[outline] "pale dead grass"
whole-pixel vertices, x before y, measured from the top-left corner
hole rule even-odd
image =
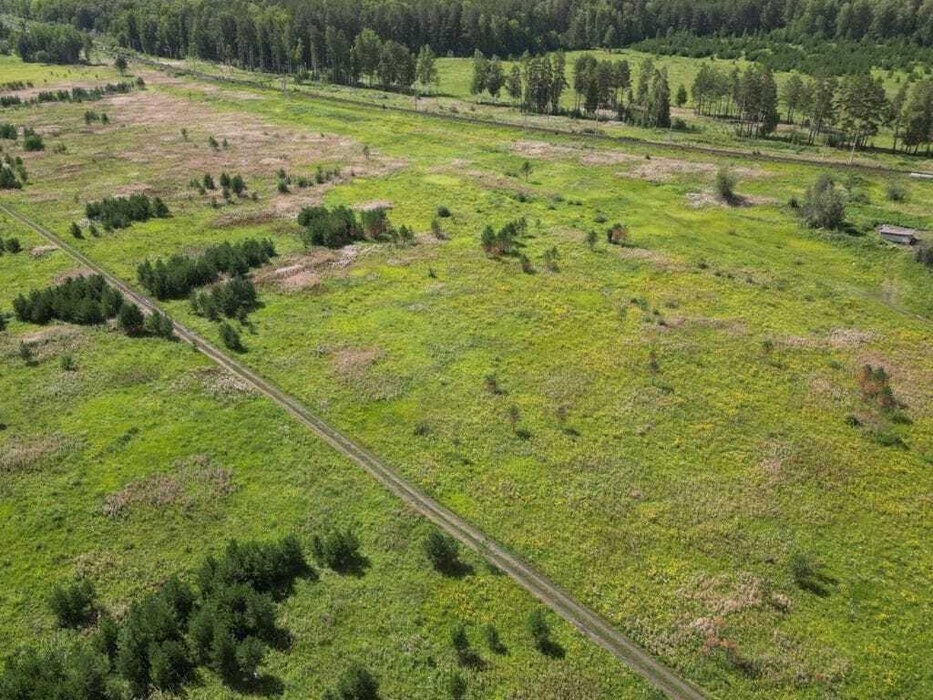
[[[11,439],[0,448],[0,474],[12,474],[25,472],[38,468],[51,461],[61,459],[81,449],[83,444],[78,438],[57,433],[48,436],[25,439]]]
[[[332,357],[332,367],[341,377],[352,379],[361,379],[370,368],[383,358],[385,353],[382,349],[373,347],[348,347],[336,351]]]
[[[150,90],[115,96],[107,99],[109,112],[120,124],[142,130],[145,137],[136,140],[131,147],[112,154],[116,158],[132,163],[159,169],[153,180],[159,182],[158,192],[183,191],[190,179],[208,172],[216,176],[223,171],[242,174],[252,190],[259,179],[271,182],[276,171],[282,168],[294,178],[301,175],[313,176],[313,168],[320,163],[340,163],[341,175],[328,182],[301,189],[293,186],[291,194],[278,194],[269,198],[267,206],[274,216],[291,217],[303,207],[320,203],[327,190],[356,176],[376,177],[385,175],[405,166],[408,162],[372,151],[365,156],[361,145],[350,138],[308,130],[298,130],[275,125],[255,115],[216,108],[207,103],[181,98]],[[228,141],[228,148],[211,149],[207,143],[208,136]],[[127,186],[126,192],[153,190],[150,184],[140,183]],[[188,128],[188,141],[181,136],[181,128]]]
[[[31,257],[36,258],[41,258],[50,253],[58,250],[58,246],[54,245],[43,245],[41,246],[37,246],[33,248],[29,251]]]
[[[286,256],[273,265],[262,268],[253,275],[254,282],[259,285],[268,285],[284,292],[294,292],[317,287],[329,276],[341,274],[355,262],[363,249],[357,245],[350,245],[338,250],[319,248],[304,254]]]
[[[169,507],[176,507],[186,510],[201,504],[219,500],[235,491],[232,474],[228,469],[214,465],[209,455],[200,454],[174,462],[172,472],[149,475],[127,484],[121,489],[107,496],[103,508],[104,513],[108,518],[126,517],[135,509],[141,507],[159,510]]]
[[[681,175],[711,174],[718,170],[719,166],[715,163],[678,159],[660,156],[653,156],[649,159],[644,156],[615,149],[597,149],[531,140],[523,140],[510,143],[509,148],[512,153],[528,158],[543,160],[574,160],[584,165],[599,166],[616,165],[625,163],[634,165],[630,169],[617,172],[617,176],[632,177],[657,182],[664,182]],[[765,176],[765,172],[759,168],[734,168],[733,173],[743,177],[755,178]]]

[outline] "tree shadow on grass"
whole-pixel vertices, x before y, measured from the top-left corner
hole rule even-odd
[[[277,697],[284,694],[285,687],[283,681],[279,678],[271,674],[260,674],[253,678],[245,679],[230,685],[229,687],[239,693],[246,695],[262,697]]]
[[[357,553],[347,558],[332,570],[341,575],[357,578],[362,578],[371,566],[371,562],[368,557],[360,553]]]
[[[541,653],[550,658],[557,659],[563,659],[566,655],[566,651],[563,646],[551,638],[547,638],[538,642],[536,646]]]
[[[435,569],[443,575],[449,578],[462,579],[474,573],[474,567],[468,563],[456,558],[455,560],[435,565]]]

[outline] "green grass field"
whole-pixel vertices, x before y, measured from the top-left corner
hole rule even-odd
[[[55,104],[9,112],[46,135],[47,151],[25,156],[31,184],[3,199],[63,236],[91,199],[141,190],[165,198],[173,217],[74,241],[83,251],[132,283],[141,260],[253,236],[272,236],[283,257],[255,275],[264,307],[251,315],[241,359],[379,455],[437,499],[522,555],[714,697],[916,697],[929,683],[931,523],[925,516],[933,483],[933,367],[930,356],[933,277],[907,251],[879,242],[872,228],[883,221],[933,229],[930,183],[905,179],[906,201],[887,201],[883,176],[837,173],[850,194],[848,234],[802,229],[787,204],[823,171],[816,167],[687,155],[657,147],[610,148],[569,137],[546,137],[247,89],[231,90],[143,71],[149,89],[100,102],[112,123],[86,127],[82,105]],[[79,551],[114,563],[101,566],[100,587],[113,603],[192,561],[227,537],[297,530],[307,537],[325,514],[359,524],[375,566],[362,580],[327,579],[289,601],[288,622],[303,643],[269,665],[295,695],[318,691],[350,650],[376,660],[388,697],[431,697],[437,678],[452,667],[445,627],[461,614],[476,623],[500,615],[515,653],[470,680],[474,697],[617,697],[648,692],[613,662],[562,628],[567,657],[558,664],[519,647],[528,598],[485,570],[455,583],[432,576],[416,546],[426,527],[257,397],[218,402],[191,381],[207,366],[188,350],[163,341],[126,339],[101,330],[72,330],[80,371],[67,380],[52,357],[33,369],[17,366],[16,339],[40,329],[13,322],[2,337],[7,358],[3,450],[18,440],[77,435],[72,452],[43,469],[9,478],[7,506],[26,519],[8,521],[3,539],[31,554],[10,558],[1,614],[18,639],[52,632],[40,599],[22,600],[34,577],[67,576]],[[242,488],[201,514],[141,514],[115,524],[99,514],[102,498],[122,484],[201,452],[232,468]],[[303,249],[294,217],[302,206],[318,203],[391,206],[390,218],[419,232],[417,245],[362,244],[338,253]],[[8,310],[12,295],[70,270],[60,253],[34,257],[0,257],[0,308]],[[522,217],[529,222],[523,250],[536,271],[524,275],[516,259],[490,260],[478,246],[481,229]],[[242,173],[258,200],[213,208],[187,181],[224,170]],[[856,374],[865,363],[886,368],[907,420],[893,421],[861,398]],[[277,194],[275,171],[311,174],[317,164],[342,167],[337,183]],[[796,584],[791,567],[796,554],[824,563],[833,582],[822,597]],[[713,176],[722,164],[737,172],[744,206],[725,207],[711,195]],[[218,329],[180,301],[166,304],[171,314],[216,341]],[[328,604],[349,613],[333,642],[317,644]],[[630,227],[628,246],[607,245],[604,230],[616,220]],[[442,241],[427,233],[440,205],[451,209]],[[114,455],[107,450],[133,426],[142,430]],[[53,532],[34,555],[36,522]],[[371,624],[384,604],[392,611],[384,629]],[[557,270],[546,269],[543,253],[558,250]],[[229,140],[228,149],[210,149],[209,135]],[[181,381],[193,409],[174,399]]]

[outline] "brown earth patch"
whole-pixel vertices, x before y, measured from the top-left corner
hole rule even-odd
[[[253,277],[255,283],[273,286],[284,292],[298,291],[320,285],[326,276],[346,269],[357,259],[361,251],[360,246],[353,245],[337,250],[321,248],[302,255],[286,256],[274,266],[268,266],[258,271]]]
[[[58,250],[58,246],[54,245],[43,245],[32,248],[29,252],[31,257],[36,258],[40,258],[54,251]]]
[[[390,210],[393,208],[393,202],[386,200],[376,200],[358,204],[352,206],[354,210],[363,212],[370,211],[381,210],[379,209]]]
[[[214,465],[208,455],[199,454],[174,463],[172,472],[148,475],[142,479],[130,482],[118,491],[107,495],[102,511],[106,516],[112,518],[128,516],[134,508],[143,507],[160,510],[169,507],[176,507],[187,510],[195,506],[218,500],[232,493],[235,489],[231,472],[225,468]]]
[[[171,182],[176,191],[183,190],[190,178],[208,172],[216,175],[223,171],[242,174],[251,188],[256,186],[258,178],[271,181],[276,170],[283,168],[294,178],[303,175],[313,176],[313,168],[320,163],[340,163],[341,176],[329,182],[304,189],[293,188],[292,194],[272,196],[269,205],[275,214],[290,216],[303,206],[319,202],[324,192],[335,184],[353,177],[384,175],[404,166],[406,161],[385,156],[371,150],[366,156],[361,145],[350,138],[306,130],[296,130],[272,124],[254,115],[211,108],[210,104],[181,98],[154,91],[140,91],[108,98],[108,109],[121,124],[143,130],[146,135],[130,148],[116,153],[115,157],[130,162],[157,168],[162,174],[158,181]],[[210,135],[218,141],[228,140],[228,147],[213,149],[206,144]],[[180,133],[183,127],[189,132],[187,141]]]
[[[332,366],[337,373],[347,378],[359,378],[371,367],[384,357],[384,351],[378,348],[349,347],[336,351],[332,358]]]
[[[54,284],[61,284],[69,280],[84,277],[92,276],[96,274],[94,270],[86,267],[81,267],[66,271],[56,276],[54,280]]]

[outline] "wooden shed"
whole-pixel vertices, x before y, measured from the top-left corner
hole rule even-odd
[[[918,241],[917,230],[899,226],[884,224],[879,226],[877,230],[881,238],[889,242],[902,245],[915,245]]]

